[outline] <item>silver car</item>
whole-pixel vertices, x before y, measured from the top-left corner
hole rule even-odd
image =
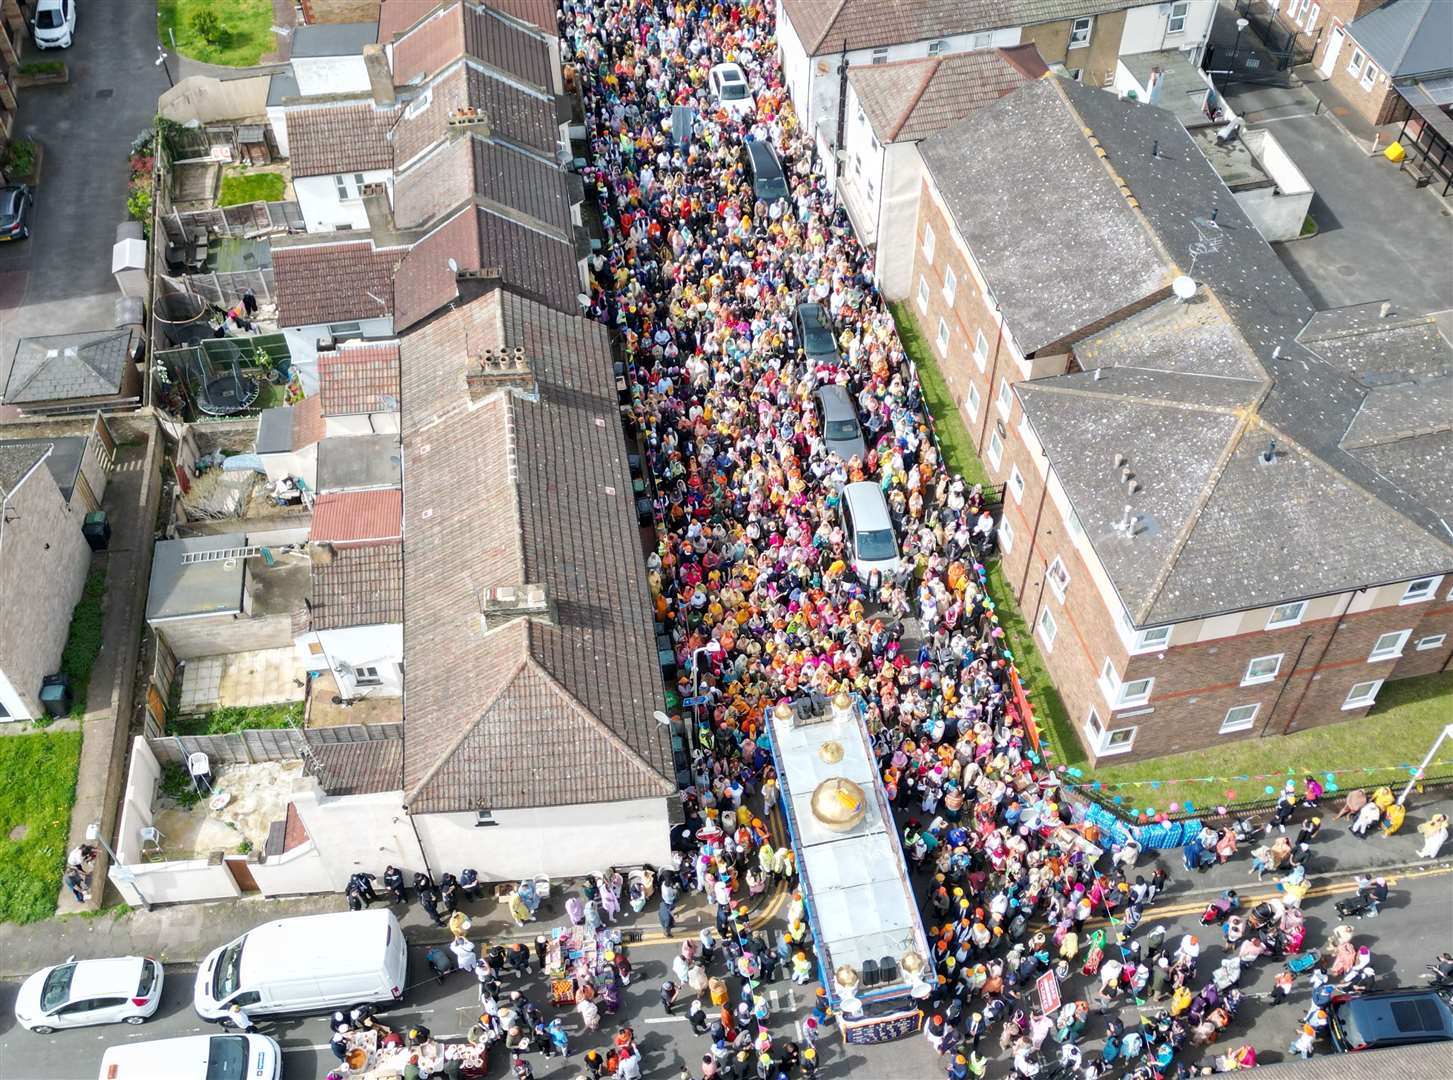
[[[846,388],[840,385],[825,385],[816,392],[815,397],[820,413],[822,434],[827,448],[845,461],[851,460],[855,455],[861,458],[866,457],[866,446],[852,397]]]

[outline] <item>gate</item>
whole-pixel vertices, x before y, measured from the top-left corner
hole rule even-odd
[[[1310,35],[1288,27],[1277,19],[1277,15],[1264,0],[1236,0],[1235,9],[1238,16],[1247,20],[1250,32],[1260,39],[1262,50],[1269,55],[1276,71],[1282,71],[1311,61],[1324,28],[1318,25]],[[1245,41],[1246,35],[1239,35],[1238,44],[1228,62],[1217,57],[1215,67],[1230,67],[1233,71],[1244,70],[1254,71],[1262,66],[1260,59],[1255,56],[1254,41]]]
[[[177,661],[172,651],[160,635],[152,631],[155,648],[150,681],[147,694],[145,726],[145,734],[149,739],[158,736],[164,731],[168,707],[176,674]]]

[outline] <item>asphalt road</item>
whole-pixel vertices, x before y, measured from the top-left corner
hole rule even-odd
[[[38,1036],[17,1027],[12,1017],[16,983],[0,983],[0,1080],[94,1080],[104,1048],[117,1043],[212,1031],[191,1011],[191,968],[169,968],[162,1006],[153,1021],[140,1028],[119,1025]],[[1418,984],[1418,975],[1432,955],[1453,941],[1453,905],[1449,902],[1453,860],[1385,872],[1393,882],[1391,899],[1378,918],[1353,922],[1359,943],[1371,946],[1381,986]],[[674,1080],[685,1063],[697,1074],[706,1039],[693,1036],[679,1009],[675,1017],[664,1016],[656,994],[676,948],[655,934],[631,949],[637,973],[620,1014],[603,1020],[601,1031],[572,1045],[572,1061],[532,1059],[539,1080],[575,1080],[580,1051],[607,1042],[620,1020],[632,1022],[645,1057],[646,1077]],[[924,1039],[914,1038],[883,1046],[847,1048],[830,1040],[821,1050],[824,1080],[853,1076],[885,1080],[932,1080],[944,1071]],[[1288,1004],[1272,1009],[1256,997],[1268,993],[1278,965],[1266,960],[1246,973],[1240,986],[1251,995],[1225,1041],[1253,1043],[1264,1061],[1282,1060],[1308,993],[1303,983]],[[407,1006],[387,1015],[394,1026],[421,1022],[442,1036],[461,1035],[475,1018],[475,983],[471,977],[455,973],[442,986],[427,977],[409,989]],[[1143,920],[1141,933],[1158,924],[1166,927],[1169,941],[1188,931],[1199,934],[1203,945],[1202,977],[1206,977],[1222,957],[1217,930],[1198,926],[1200,912],[1225,881],[1179,875],[1173,891]],[[284,1080],[322,1080],[333,1065],[326,1022],[320,1018],[284,1022],[271,1030],[285,1049]],[[1353,890],[1351,872],[1326,873],[1314,863],[1314,886],[1305,903],[1309,942],[1319,943],[1338,921],[1333,904]],[[778,1040],[796,1038],[794,1027],[810,1003],[810,991],[780,979],[774,986],[773,1031]],[[1274,893],[1248,876],[1241,892],[1245,904]],[[537,1003],[545,997],[538,973],[521,984]],[[1092,1020],[1085,1046],[1098,1051],[1104,1023]],[[412,972],[427,973],[419,948],[414,950]],[[1134,1022],[1135,1005],[1120,1010],[1124,1020]],[[566,1024],[573,1034],[579,1027],[572,1013]]]

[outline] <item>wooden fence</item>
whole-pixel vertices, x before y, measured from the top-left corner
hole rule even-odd
[[[253,729],[221,735],[197,736],[162,736],[148,738],[148,745],[162,765],[184,765],[190,754],[200,752],[206,754],[211,765],[252,763],[287,760],[303,757],[308,748],[324,745],[396,740],[402,738],[403,726],[400,722],[368,725],[351,725],[301,730],[295,728]]]

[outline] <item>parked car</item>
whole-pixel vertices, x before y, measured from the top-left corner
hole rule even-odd
[[[882,490],[876,482],[861,481],[848,484],[843,488],[842,519],[851,552],[853,568],[861,581],[874,589],[880,584],[884,575],[893,575],[899,570],[899,552],[895,530]]]
[[[34,197],[28,185],[11,185],[0,188],[0,241],[26,239],[30,236],[29,219]]]
[[[1337,1050],[1344,1052],[1400,1046],[1429,1042],[1453,1041],[1453,1011],[1438,993],[1430,989],[1407,989],[1359,995],[1336,995],[1331,999],[1329,1011],[1331,1042]]]
[[[16,1018],[20,1025],[41,1035],[62,1029],[121,1022],[139,1025],[154,1015],[161,1000],[163,981],[163,967],[156,959],[128,957],[76,961],[73,956],[65,962],[42,970],[27,978],[18,991],[15,1007]]]
[[[67,48],[72,44],[77,20],[77,0],[37,0],[32,19],[32,38],[39,49],[57,48]]]
[[[753,192],[757,198],[769,203],[787,197],[789,192],[782,167],[774,150],[766,143],[754,139],[747,142],[748,166],[751,176]]]
[[[794,323],[798,344],[808,361],[824,361],[835,364],[840,360],[840,356],[827,310],[819,303],[805,303],[797,306],[794,315]]]
[[[113,1046],[105,1051],[97,1080],[281,1080],[281,1049],[273,1038],[257,1034],[225,1034],[221,1035],[198,1035]]]
[[[722,63],[713,67],[709,74],[709,86],[714,98],[721,107],[734,117],[750,116],[755,110],[754,97],[741,67],[734,63]]]
[[[829,450],[846,462],[856,456],[863,459],[866,455],[866,447],[853,399],[847,388],[833,383],[820,388],[815,395],[819,411],[824,442]]]
[[[386,909],[299,917],[272,921],[209,953],[198,970],[194,990],[194,1008],[204,1020],[224,1022],[232,1005],[241,1006],[250,1017],[315,1014],[366,1003],[393,1005],[402,998],[407,982],[407,947],[397,918]]]

